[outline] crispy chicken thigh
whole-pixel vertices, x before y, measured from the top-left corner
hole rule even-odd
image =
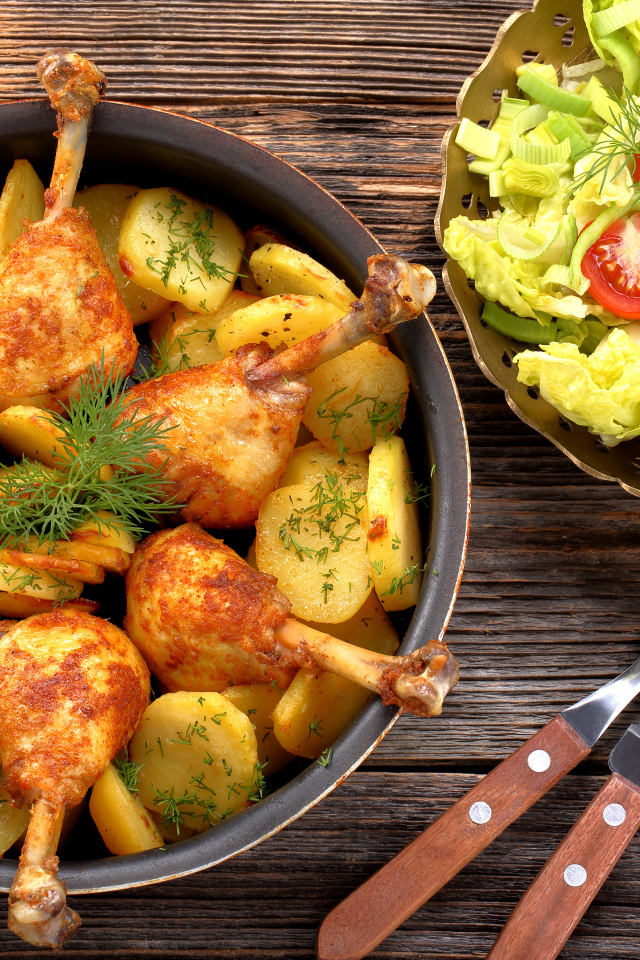
[[[149,671],[125,633],[106,621],[80,612],[60,609],[48,614],[32,616],[0,632],[0,757],[7,790],[19,806],[24,802],[31,804],[31,818],[16,877],[9,896],[9,928],[34,945],[57,947],[78,928],[79,917],[65,906],[65,888],[57,878],[58,861],[55,854],[64,808],[78,804],[138,727],[149,698]]]
[[[193,523],[152,534],[138,549],[126,577],[127,605],[125,628],[157,677],[171,690],[222,690],[227,686],[270,680],[284,688],[300,666],[331,671],[382,695],[384,703],[395,703],[421,716],[439,715],[444,698],[458,680],[458,664],[443,642],[433,641],[408,656],[392,657],[366,650],[322,633],[290,617],[290,602],[278,591],[275,578],[254,569],[228,547]]]
[[[277,486],[287,467],[311,390],[304,378],[305,373],[373,336],[392,330],[396,325],[418,316],[436,291],[433,275],[425,268],[386,254],[368,259],[369,276],[363,295],[345,316],[326,329],[277,354],[265,343],[240,347],[235,357],[145,382],[128,393],[138,418],[166,416],[166,425],[174,427],[165,440],[166,450],[157,450],[147,459],[153,466],[162,467],[167,481],[167,495],[183,506],[181,518],[215,528],[250,527],[255,521],[262,503]]]
[[[90,365],[104,363],[107,372],[114,367],[128,372],[132,368],[138,348],[132,324],[86,213],[70,207],[81,168],[92,111],[106,85],[105,77],[93,64],[73,54],[48,54],[41,60],[37,71],[58,113],[58,144],[51,186],[45,193],[45,217],[17,240],[6,258],[0,278],[0,410],[15,404],[33,404],[55,409],[66,401]]]

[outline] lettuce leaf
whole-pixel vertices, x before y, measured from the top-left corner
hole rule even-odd
[[[493,219],[474,221],[462,216],[451,221],[445,232],[443,239],[444,249],[451,258],[459,262],[467,277],[475,281],[476,290],[489,301],[500,303],[518,316],[536,319],[536,312],[579,321],[584,319],[590,311],[577,295],[564,295],[560,287],[546,285],[543,293],[541,286],[542,277],[546,271],[546,264],[514,259],[505,255],[495,237],[497,221]]]
[[[539,387],[541,396],[574,423],[588,427],[592,433],[601,434],[610,442],[616,442],[640,435],[640,345],[636,345],[622,328],[613,328],[590,357],[581,354],[574,343],[553,343],[541,347],[540,351],[524,351],[513,358],[518,364],[518,381]]]

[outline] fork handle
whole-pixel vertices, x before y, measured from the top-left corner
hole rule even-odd
[[[547,862],[520,900],[487,956],[487,960],[540,960],[555,960],[577,924],[640,826],[640,788],[617,774],[612,774]]]
[[[431,897],[590,752],[590,747],[561,716],[557,716],[490,773],[386,865],[335,908],[325,919],[319,931],[317,950],[318,960],[358,960],[365,956]]]

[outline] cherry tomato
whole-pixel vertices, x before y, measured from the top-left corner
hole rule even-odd
[[[633,320],[640,319],[640,211],[617,221],[587,250],[581,265],[584,276],[591,281],[589,294],[606,309],[620,317]]]

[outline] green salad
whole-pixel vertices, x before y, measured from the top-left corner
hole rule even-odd
[[[519,98],[503,93],[497,118],[489,129],[463,118],[455,142],[472,158],[468,169],[487,178],[490,195],[498,204],[486,219],[454,218],[446,229],[442,243],[449,257],[457,261],[484,300],[482,319],[498,332],[535,347],[515,355],[519,380],[534,387],[569,420],[589,428],[609,446],[640,435],[640,73],[640,0],[583,0],[583,12],[594,50],[591,58],[580,64],[564,65],[558,74],[554,66],[537,60],[516,68]]]

